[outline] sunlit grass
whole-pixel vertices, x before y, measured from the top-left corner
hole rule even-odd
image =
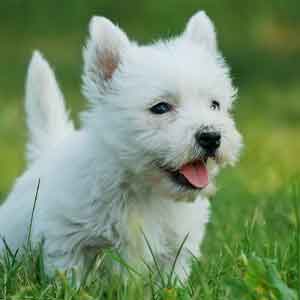
[[[192,258],[193,264],[193,270],[188,282],[180,283],[175,280],[168,280],[170,274],[156,272],[161,267],[153,262],[148,273],[136,273],[119,258],[118,254],[110,251],[99,257],[81,285],[77,285],[75,275],[67,278],[66,274],[60,272],[53,278],[48,278],[45,273],[40,250],[32,252],[28,250],[23,256],[8,251],[5,256],[0,262],[0,299],[85,299],[89,300],[93,299],[122,300],[126,299],[179,300],[190,300],[194,299],[209,300],[254,300],[258,299],[279,300],[299,300],[300,261],[299,202],[298,185],[289,185],[286,189],[268,199],[256,196],[252,199],[257,207],[252,214],[243,215],[243,204],[234,199],[219,197],[226,201],[220,204],[215,213],[213,222],[209,228],[202,259]],[[111,262],[121,264],[127,277],[125,281],[121,274],[110,274]],[[236,196],[245,196],[238,201],[249,201],[249,194],[237,190]],[[279,199],[281,207],[286,209],[278,215],[278,209],[271,210],[270,206],[276,207]],[[281,232],[276,226],[275,222],[280,223]],[[231,216],[227,212],[234,212]],[[272,220],[274,215],[277,220]]]

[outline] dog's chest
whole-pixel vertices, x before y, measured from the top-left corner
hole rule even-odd
[[[203,235],[198,231],[202,229],[201,223],[207,221],[201,218],[201,213],[202,207],[195,203],[180,203],[165,199],[152,199],[152,201],[139,201],[131,202],[126,208],[122,220],[119,224],[118,230],[121,238],[121,254],[130,262],[144,261],[153,262],[151,251],[153,251],[157,259],[167,259],[174,256],[180,244],[188,233],[191,234],[191,239],[196,236],[196,241]]]

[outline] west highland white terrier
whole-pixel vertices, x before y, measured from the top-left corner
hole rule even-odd
[[[29,67],[26,89],[26,101],[27,123],[30,135],[27,151],[28,167],[22,176],[17,179],[12,191],[0,209],[0,235],[12,250],[24,248],[30,232],[31,241],[34,246],[42,241],[46,270],[50,275],[56,270],[69,270],[74,268],[83,273],[93,258],[107,248],[117,249],[124,260],[138,270],[142,270],[145,262],[151,264],[153,257],[145,239],[146,237],[157,259],[166,270],[170,269],[179,246],[188,234],[175,269],[176,275],[183,280],[190,272],[191,255],[200,256],[199,249],[209,217],[209,197],[215,190],[214,179],[220,168],[237,160],[242,142],[231,115],[231,109],[236,93],[231,81],[228,69],[217,47],[216,36],[213,24],[204,12],[198,12],[189,21],[183,33],[178,37],[144,46],[130,40],[122,30],[104,17],[92,17],[89,28],[90,36],[84,49],[83,92],[89,102],[89,109],[82,114],[82,127],[76,131],[66,111],[64,100],[52,70],[41,54],[35,51]],[[40,187],[32,219],[35,195],[39,178]],[[0,248],[2,252],[6,247],[4,242],[0,240]]]

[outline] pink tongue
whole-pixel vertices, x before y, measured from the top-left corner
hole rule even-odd
[[[208,172],[206,167],[204,163],[200,161],[196,161],[198,162],[190,163],[185,165],[180,169],[180,173],[189,181],[189,183],[198,188],[205,188],[208,184],[209,183],[208,176]]]

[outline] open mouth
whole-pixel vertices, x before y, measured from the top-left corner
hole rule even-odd
[[[201,159],[190,162],[183,165],[177,170],[173,171],[168,170],[170,177],[175,183],[184,187],[192,189],[198,189],[200,190],[206,188],[209,183],[209,177],[208,173],[207,164],[208,157]]]

